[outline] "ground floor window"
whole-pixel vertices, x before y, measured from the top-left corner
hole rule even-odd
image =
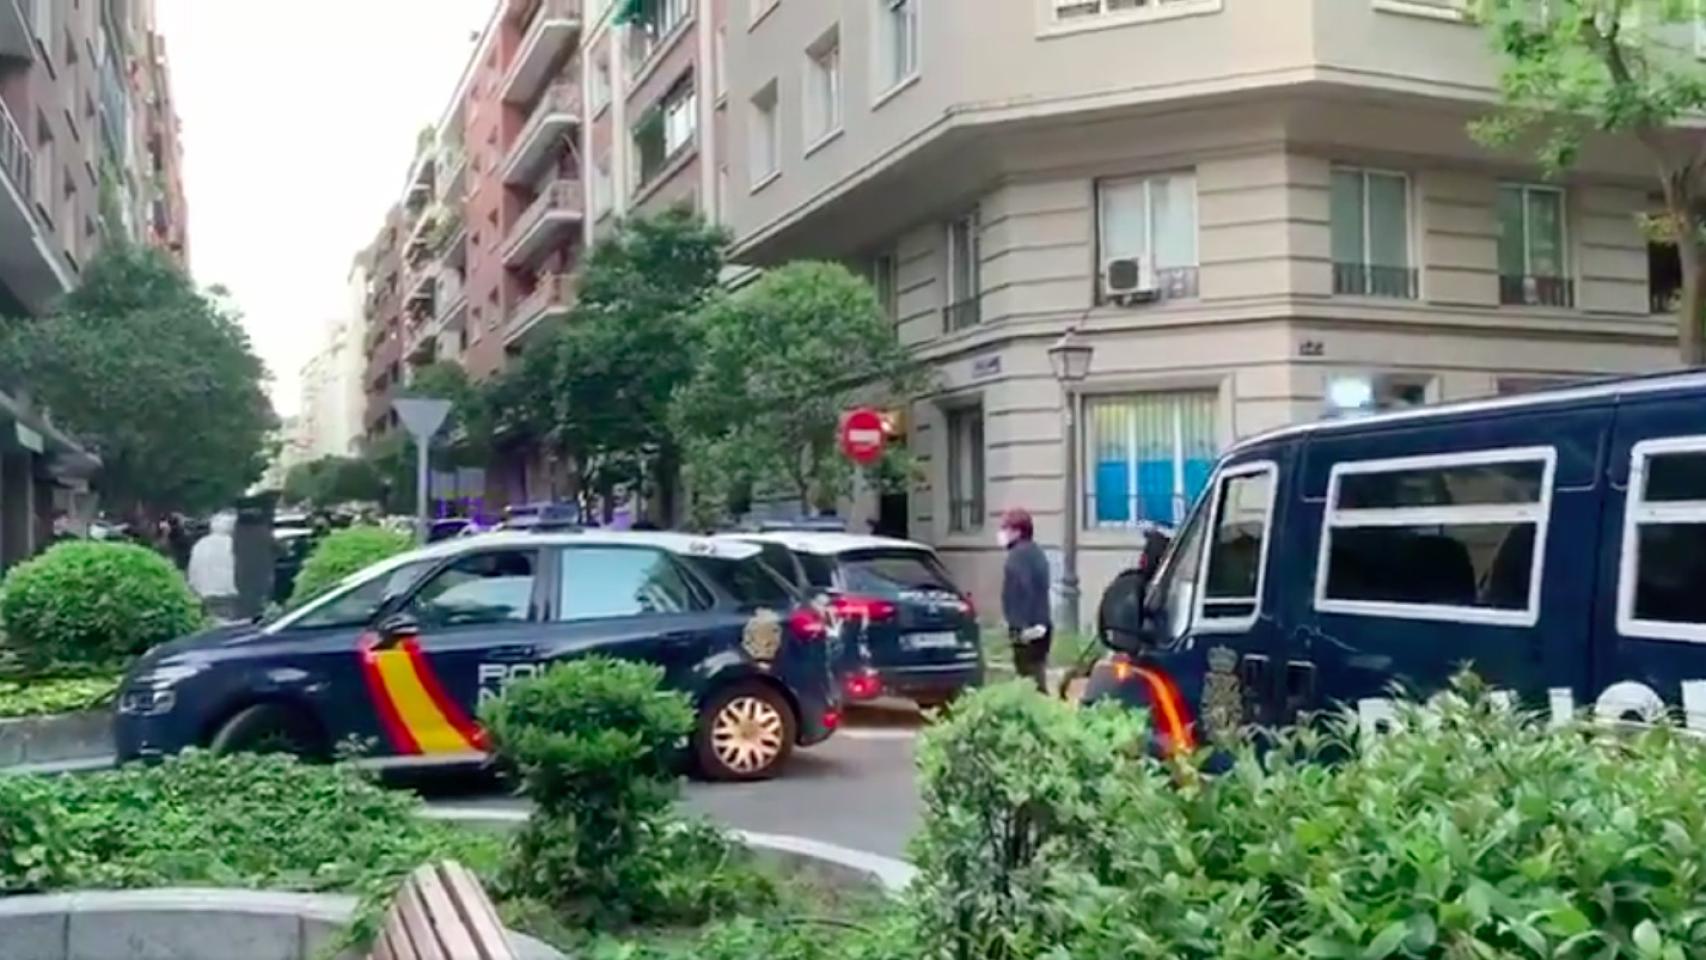
[[[1142,521],[1172,524],[1180,522],[1211,474],[1218,451],[1215,415],[1217,396],[1212,390],[1089,397],[1084,404],[1085,497],[1087,522],[1094,526],[1130,526]]]
[[[981,406],[951,409],[947,415],[948,456],[949,528],[955,532],[971,532],[982,528],[985,514],[984,497],[985,476],[984,459],[984,426]]]

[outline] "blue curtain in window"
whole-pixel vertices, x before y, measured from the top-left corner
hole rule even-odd
[[[1090,399],[1086,404],[1087,451],[1090,507],[1087,514],[1096,525],[1126,526],[1140,520],[1176,524],[1206,484],[1217,454],[1214,424],[1215,394],[1206,392],[1187,393],[1160,393]]]

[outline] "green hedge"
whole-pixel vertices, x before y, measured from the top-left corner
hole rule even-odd
[[[356,526],[334,532],[324,538],[308,557],[296,579],[291,600],[291,606],[300,605],[327,591],[347,577],[367,567],[412,548],[415,542],[408,534],[386,530],[375,526]]]
[[[25,717],[92,709],[108,704],[115,693],[121,678],[117,676],[59,678],[25,681],[0,680],[0,719]]]
[[[0,585],[0,622],[10,647],[25,664],[41,668],[52,663],[119,663],[155,645],[197,630],[205,622],[200,604],[171,562],[141,546],[114,543],[74,542],[57,545],[44,554],[14,567]]]

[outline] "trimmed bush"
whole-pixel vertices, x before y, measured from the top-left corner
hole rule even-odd
[[[413,547],[415,542],[409,534],[391,531],[375,526],[355,526],[331,533],[322,540],[308,557],[296,579],[291,600],[291,606],[298,606],[324,593],[352,574]]]
[[[61,544],[11,570],[0,587],[0,621],[9,645],[26,664],[39,667],[52,663],[118,662],[199,628],[204,622],[201,606],[176,568],[162,556],[140,546],[113,543],[77,542]]]
[[[925,828],[915,850],[922,875],[912,900],[925,957],[961,960],[1184,958],[1622,958],[1681,960],[1706,954],[1706,747],[1671,727],[1617,732],[1591,723],[1554,731],[1538,718],[1513,711],[1467,676],[1425,706],[1401,706],[1395,731],[1365,738],[1350,716],[1269,735],[1264,750],[1238,745],[1214,777],[1202,776],[1199,758],[1166,765],[1145,755],[1143,718],[1102,709],[1079,712],[1009,688],[974,695],[926,737],[923,749]]]
[[[0,719],[37,716],[74,711],[89,710],[110,703],[122,678],[112,675],[101,677],[59,677],[27,681],[0,680]]]

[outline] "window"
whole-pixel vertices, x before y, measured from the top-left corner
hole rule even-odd
[[[1497,209],[1499,230],[1498,251],[1501,303],[1569,307],[1573,305],[1573,286],[1568,275],[1563,191],[1554,187],[1506,184],[1499,187]]]
[[[1055,20],[1062,22],[1073,22],[1123,14],[1139,19],[1144,15],[1161,16],[1194,9],[1219,9],[1220,0],[1052,0]]]
[[[986,513],[984,501],[985,465],[984,423],[981,406],[951,409],[947,412],[949,520],[949,529],[954,532],[971,532],[983,528]]]
[[[1196,588],[1201,571],[1201,559],[1210,510],[1206,504],[1199,504],[1169,548],[1144,599],[1144,607],[1150,614],[1165,616],[1168,622],[1170,636],[1177,639],[1188,629],[1196,600]]]
[[[948,222],[946,230],[947,266],[946,302],[944,321],[945,330],[949,332],[973,326],[981,322],[980,295],[981,285],[981,260],[978,215],[974,212]]]
[[[54,172],[58,169],[56,145],[51,130],[45,118],[37,114],[37,143],[32,186],[33,198],[40,209],[49,217],[57,215],[54,204]]]
[[[365,626],[387,600],[405,593],[432,565],[431,560],[408,564],[337,591],[303,609],[300,614],[282,620],[276,625],[278,629],[303,629],[344,628]]]
[[[920,0],[876,0],[879,10],[877,55],[878,59],[876,74],[882,91],[892,90],[916,75],[919,67],[918,9]]]
[[[1417,274],[1411,267],[1408,210],[1408,181],[1404,175],[1349,168],[1334,168],[1331,177],[1331,236],[1335,293],[1413,299],[1417,296]]]
[[[1553,448],[1528,448],[1339,464],[1331,472],[1316,584],[1316,609],[1330,612],[1531,627],[1538,619],[1541,569],[1555,460]]]
[[[664,104],[664,147],[667,155],[672,157],[691,143],[697,128],[697,104],[694,97],[692,80],[690,79],[666,96]]]
[[[1108,264],[1132,260],[1149,267],[1158,294],[1170,298],[1195,296],[1198,291],[1197,271],[1198,261],[1196,180],[1194,173],[1185,172],[1098,183],[1098,238],[1103,269],[1101,295],[1107,297]]]
[[[607,107],[611,101],[613,88],[610,61],[607,55],[602,54],[594,61],[591,80],[591,102],[593,113],[597,114]]]
[[[832,30],[807,50],[805,93],[805,127],[807,144],[813,145],[842,128],[842,81],[839,36],[838,30]]]
[[[773,549],[787,554],[786,548],[767,544],[762,553],[739,559],[733,559],[721,556],[694,556],[689,562],[730,595],[743,610],[769,609],[781,611],[795,606],[796,599],[787,577],[794,571],[791,563],[781,567],[789,573],[778,572],[777,565],[785,558],[776,558],[767,563],[765,557],[774,557]]]
[[[1272,518],[1276,470],[1270,463],[1233,467],[1222,476],[1214,500],[1200,617],[1204,622],[1217,621],[1236,622],[1241,628],[1253,622],[1258,612],[1265,569],[1267,534]]]
[[[1128,527],[1144,521],[1168,525],[1180,523],[1210,477],[1218,451],[1215,410],[1219,398],[1212,391],[1087,398],[1084,402],[1084,427],[1086,519],[1097,527]]]
[[[761,89],[751,100],[751,182],[755,187],[764,183],[779,170],[779,127],[777,82],[773,80]]]
[[[899,316],[898,305],[899,287],[897,258],[893,253],[877,255],[871,262],[870,275],[872,287],[885,316],[892,322],[898,321]]]
[[[643,187],[651,182],[692,142],[696,130],[697,114],[692,76],[688,75],[676,84],[658,103],[641,117],[632,134],[636,167],[636,185]]]
[[[595,161],[593,171],[592,198],[594,218],[600,218],[611,210],[613,203],[613,186],[611,172],[610,159],[607,153]]]
[[[1701,588],[1706,579],[1706,436],[1644,441],[1633,449],[1619,581],[1618,630],[1625,635],[1706,643],[1706,594]]]
[[[474,625],[527,622],[531,613],[536,561],[535,552],[518,550],[474,554],[460,558],[427,581],[410,601],[410,608],[424,629]]]
[[[720,99],[726,96],[728,88],[727,81],[727,34],[726,25],[719,25],[713,39],[713,65],[714,95]]]
[[[645,67],[664,39],[670,37],[678,26],[687,19],[689,11],[689,0],[634,0],[638,12],[629,23],[629,64],[631,74],[636,74]]]
[[[557,620],[570,621],[680,613],[700,607],[682,571],[668,554],[657,549],[620,547],[570,547],[561,552],[561,590]]]
[[[845,588],[849,593],[892,599],[897,599],[916,592],[959,595],[952,580],[938,558],[933,553],[914,549],[885,549],[861,551],[840,555],[840,562]]]

